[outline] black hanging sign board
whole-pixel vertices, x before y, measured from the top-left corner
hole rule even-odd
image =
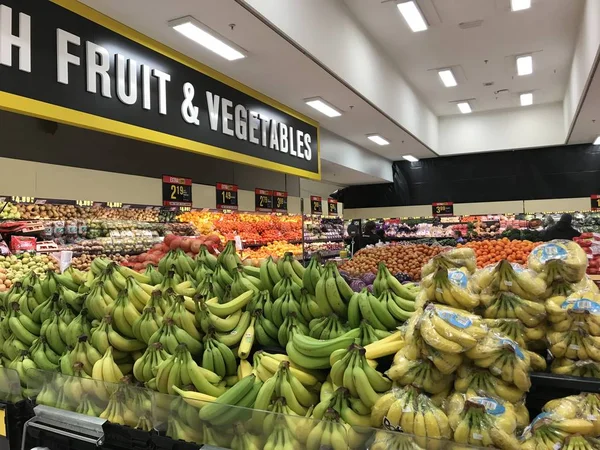
[[[321,215],[322,213],[322,198],[319,196],[312,196],[310,197],[311,203],[311,214],[314,215]]]
[[[451,202],[441,202],[437,203],[432,203],[432,214],[434,217],[443,216],[454,216],[453,203]]]
[[[221,209],[238,210],[238,186],[232,184],[216,183],[216,205],[217,209]]]
[[[188,178],[176,177],[167,175],[163,175],[162,180],[162,190],[163,206],[169,206],[190,207],[193,205],[192,200],[192,179]]]
[[[283,191],[273,191],[273,212],[284,213],[288,213],[288,196],[287,192]]]
[[[273,208],[273,191],[256,188],[255,191],[255,210],[263,212],[272,212]]]

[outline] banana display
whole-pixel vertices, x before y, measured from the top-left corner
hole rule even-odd
[[[600,401],[594,393],[547,404],[546,415],[529,423],[524,401],[530,386],[529,370],[544,370],[546,361],[528,347],[547,339],[554,357],[553,372],[591,377],[600,375],[599,293],[560,265],[552,270],[541,264],[534,273],[505,261],[476,273],[473,250],[464,247],[443,252],[424,267],[421,285],[400,282],[380,263],[372,291],[353,292],[333,262],[322,265],[314,257],[305,269],[290,253],[277,260],[268,257],[259,268],[243,266],[232,242],[216,257],[203,248],[195,259],[178,249],[168,253],[157,266],[140,273],[97,257],[87,273],[71,269],[62,274],[31,275],[0,296],[0,364],[17,372],[23,395],[37,398],[38,403],[68,409],[146,431],[163,422],[170,438],[233,449],[292,448],[304,449],[345,448],[442,449],[449,438],[459,445],[491,446],[502,449],[522,448],[515,436],[525,427],[523,448],[546,449],[549,442],[576,450],[598,447]],[[378,360],[388,357],[392,367]],[[415,435],[408,439],[396,431]]]

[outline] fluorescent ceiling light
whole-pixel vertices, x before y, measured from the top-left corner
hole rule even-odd
[[[367,135],[367,138],[377,144],[381,146],[389,145],[390,142],[384,138],[379,135],[375,134],[371,135]]]
[[[452,87],[457,86],[457,83],[453,73],[451,69],[443,69],[445,70],[440,70],[438,73],[443,83],[446,87]]]
[[[205,25],[199,22],[191,16],[188,16],[169,22],[169,24],[172,28],[193,41],[217,54],[222,57],[230,61],[247,57],[243,50]]]
[[[340,111],[319,97],[314,98],[305,99],[305,103],[315,109],[329,117],[337,117],[343,115]]]
[[[528,106],[533,104],[533,94],[531,93],[524,93],[520,95],[520,102],[521,106]]]
[[[517,67],[517,71],[519,76],[528,75],[533,73],[532,55],[517,57],[516,61]]]
[[[405,20],[413,32],[425,31],[428,27],[426,22],[422,14],[415,1],[411,0],[406,2],[398,3],[397,6],[400,12],[403,16]]]
[[[473,112],[472,111],[472,110],[469,103],[467,102],[460,102],[456,104],[461,113],[465,114]]]
[[[407,155],[403,156],[403,160],[404,159],[411,162],[415,162],[419,161],[418,158],[415,157],[411,155]]]
[[[531,7],[531,0],[511,0],[511,10],[514,11],[518,11],[528,9]]]
[[[593,145],[600,145],[600,136],[598,136],[593,143]]]

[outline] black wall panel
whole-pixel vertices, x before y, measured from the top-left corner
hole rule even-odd
[[[434,202],[449,201],[457,203],[583,197],[600,192],[600,147],[586,144],[544,148],[427,159],[414,163],[404,161],[394,162],[394,182],[387,184],[349,187],[342,191],[340,197],[346,208],[360,208],[430,204]]]

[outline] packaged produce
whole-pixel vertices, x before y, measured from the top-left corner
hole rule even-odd
[[[466,268],[469,274],[474,273],[477,267],[476,264],[475,252],[469,248],[463,247],[444,251],[427,262],[423,267],[421,271],[421,276],[424,277],[435,272],[438,268],[455,269]]]
[[[443,392],[447,392],[452,385],[453,381],[452,373],[460,366],[462,359],[460,355],[452,354],[443,354],[434,350],[434,354],[426,357],[411,359],[411,350],[405,347],[398,352],[395,356],[391,367],[386,373],[387,376],[401,386],[412,385],[422,389],[429,394],[439,394]]]
[[[587,265],[587,258],[586,254],[583,250],[576,242],[565,240],[556,240],[542,244],[534,249],[528,258],[528,267],[538,273],[542,274],[548,284],[558,280],[564,280],[571,283],[575,283],[581,281],[585,276]]]
[[[549,449],[561,448],[578,449],[596,449],[597,441],[590,440],[596,433],[595,427],[594,423],[581,414],[581,410],[577,411],[578,414],[573,415],[573,410],[570,406],[570,401],[564,402],[561,409],[557,403],[562,403],[562,399],[550,401],[550,406],[546,405],[550,411],[543,412],[534,418],[529,426],[525,428],[521,438],[521,449],[530,450],[535,450],[540,448]],[[563,416],[566,412],[567,417]]]
[[[501,318],[493,319],[487,318],[482,321],[489,329],[495,332],[506,336],[513,340],[522,347],[526,347],[528,343],[545,339],[547,329],[545,324],[541,323],[533,327],[528,327],[524,325],[523,321],[518,318]]]
[[[483,315],[487,318],[501,318],[518,319],[527,327],[536,327],[544,322],[546,315],[546,309],[543,304],[524,299],[513,293],[504,291],[500,291],[493,295],[481,295],[482,301],[485,308]]]
[[[470,286],[475,292],[483,294],[482,296],[495,294],[499,292],[510,292],[524,299],[531,300],[537,300],[543,296],[547,288],[544,278],[535,272],[515,263],[511,263],[507,260],[502,260],[496,264],[488,266],[482,269],[477,270],[474,275],[470,278]]]
[[[579,282],[573,284],[563,280],[555,281],[548,286],[543,296],[544,299],[557,296],[564,296],[566,297],[578,291],[591,291],[598,294],[600,290],[594,281],[587,276],[586,276]]]
[[[448,270],[444,267],[439,266],[434,272],[423,278],[421,284],[422,288],[416,299],[416,308],[424,307],[425,303],[429,301],[447,305],[461,310],[472,311],[479,305],[480,297],[469,288],[467,270],[466,268]]]
[[[550,368],[552,373],[563,375],[586,377],[595,378],[600,378],[600,363],[592,360],[574,360],[563,358],[557,358],[552,361]]]

